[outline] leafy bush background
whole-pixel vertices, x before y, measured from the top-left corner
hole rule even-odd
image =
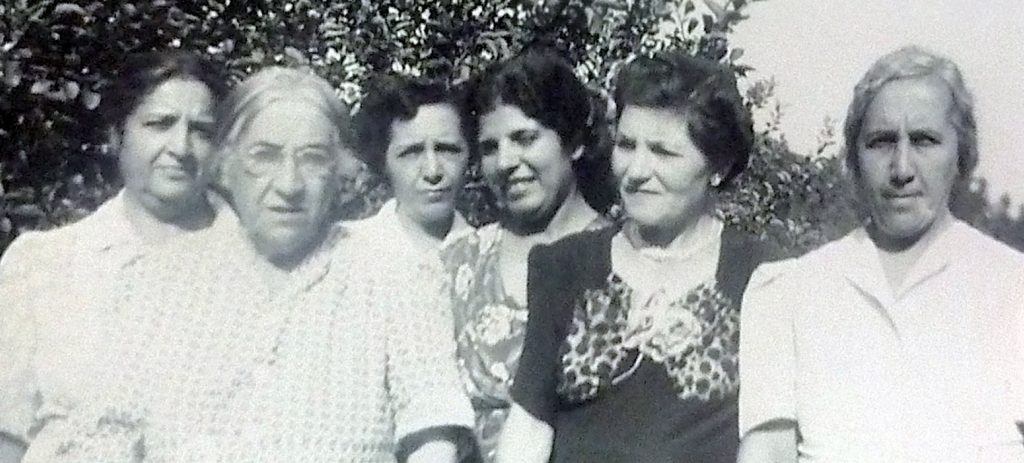
[[[750,68],[742,62],[742,50],[730,48],[727,38],[733,26],[744,19],[745,0],[615,0],[274,0],[252,1],[232,0],[123,2],[30,0],[0,0],[0,251],[22,230],[47,228],[71,222],[89,213],[120,187],[112,158],[104,153],[104,132],[95,113],[107,82],[127,53],[173,47],[203,53],[224,66],[227,75],[236,80],[267,64],[306,65],[335,85],[341,98],[356,106],[365,80],[375,72],[393,72],[463,80],[490,63],[512,55],[533,43],[553,44],[569,52],[580,75],[591,85],[596,101],[606,105],[615,68],[625,58],[673,46],[731,64],[742,77]],[[781,254],[796,254],[843,234],[858,223],[840,161],[834,157],[806,157],[792,153],[774,122],[761,131],[750,167],[727,197],[722,212],[726,219],[773,242]],[[1012,220],[1007,197],[994,206],[986,201],[985,181],[977,181],[974,190],[957,198],[957,214],[998,238],[1024,250],[1024,219]],[[337,212],[346,218],[371,213],[387,194],[386,188],[367,174],[351,185]],[[475,169],[461,205],[473,222],[482,223],[494,218],[488,196]],[[773,109],[771,81],[754,84],[747,95],[750,107]],[[827,131],[822,140],[822,153],[834,143],[834,135]]]

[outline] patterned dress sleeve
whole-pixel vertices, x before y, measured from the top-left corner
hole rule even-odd
[[[762,265],[753,274],[743,299],[739,355],[740,384],[739,409],[739,429],[741,437],[758,427],[772,421],[783,420],[796,421],[796,362],[795,335],[793,323],[793,309],[797,302],[793,298],[801,289],[793,275],[788,275],[790,261]]]
[[[29,432],[33,425],[37,399],[38,387],[32,363],[38,340],[33,310],[37,300],[42,297],[43,284],[46,274],[37,263],[49,261],[44,254],[46,246],[41,234],[27,233],[15,240],[6,251],[0,261],[0,300],[4,301],[0,312],[0,357],[2,364],[0,371],[0,425],[0,433],[24,442],[28,442]]]
[[[529,314],[522,356],[512,391],[512,396],[515,402],[537,419],[552,424],[558,403],[557,391],[558,351],[562,339],[557,324],[561,308],[553,305],[556,294],[567,291],[562,275],[573,273],[561,267],[557,248],[538,246],[530,252],[528,272],[528,300]]]
[[[455,345],[452,335],[452,322],[448,310],[444,310],[449,300],[444,293],[443,280],[431,274],[428,266],[415,269],[411,278],[398,278],[381,275],[377,280],[378,290],[374,291],[382,300],[377,301],[384,313],[386,327],[387,381],[394,414],[396,439],[401,443],[403,438],[428,429],[458,427],[469,431],[473,424],[473,413],[458,376],[455,357]]]

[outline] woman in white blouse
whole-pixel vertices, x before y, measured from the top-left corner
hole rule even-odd
[[[916,47],[907,47],[881,57],[857,84],[845,126],[847,166],[857,184],[867,220],[863,228],[802,257],[763,266],[752,276],[742,317],[740,429],[743,438],[740,462],[837,462],[860,461],[899,462],[1024,462],[1024,445],[1017,424],[1024,419],[1021,375],[1024,370],[1024,256],[952,217],[948,204],[956,188],[969,178],[978,158],[973,101],[954,62]]]
[[[348,224],[353,236],[366,247],[380,253],[380,259],[396,264],[396,270],[421,263],[439,264],[439,249],[446,243],[472,230],[466,221],[456,209],[457,198],[463,187],[469,156],[469,142],[474,134],[473,119],[461,89],[447,86],[441,82],[395,76],[381,76],[371,82],[369,92],[360,105],[356,120],[360,158],[377,174],[386,178],[394,196],[372,217]]]
[[[109,141],[124,181],[124,188],[91,215],[74,224],[45,232],[25,232],[7,250],[0,265],[0,355],[4,366],[0,371],[0,461],[15,460],[37,437],[45,441],[89,388],[78,369],[95,360],[96,311],[88,310],[114,280],[110,277],[153,245],[209,227],[218,214],[218,199],[206,194],[216,105],[226,89],[211,64],[183,51],[132,55],[104,97],[101,110],[109,126]]]
[[[472,414],[457,377],[449,320],[441,309],[441,290],[424,277],[406,281],[384,270],[377,259],[349,246],[347,230],[332,221],[332,206],[339,193],[339,177],[351,170],[348,112],[326,81],[304,71],[270,67],[246,79],[228,96],[218,136],[221,185],[237,215],[240,227],[221,227],[150,254],[124,272],[119,297],[110,304],[123,315],[110,328],[111,356],[127,367],[110,380],[121,393],[92,428],[84,427],[78,439],[65,442],[63,448],[81,449],[88,457],[108,461],[316,461],[455,461],[458,443],[466,443]],[[84,447],[94,435],[106,436],[110,445],[98,451]]]

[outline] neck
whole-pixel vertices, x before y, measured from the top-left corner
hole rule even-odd
[[[912,238],[897,238],[887,237],[872,225],[868,225],[868,232],[879,251],[880,260],[890,286],[895,290],[900,287],[916,263],[938,237],[954,222],[948,213],[939,217],[922,233]]]
[[[450,232],[454,222],[455,211],[444,220],[427,223],[423,223],[416,221],[403,212],[400,202],[396,206],[396,212],[399,221],[404,231],[419,245],[424,249],[438,248]]]
[[[505,228],[515,234],[523,237],[528,236],[543,241],[553,241],[572,233],[582,231],[600,215],[586,203],[578,189],[574,187],[554,212],[549,220],[542,224],[537,224],[529,226],[509,220]]]
[[[205,228],[211,223],[215,214],[211,206],[204,197],[198,197],[179,207],[173,207],[165,202],[154,198],[140,199],[126,190],[124,197],[125,213],[131,225],[146,242],[159,242],[180,234]]]
[[[717,222],[716,218],[708,213],[702,213],[691,219],[672,227],[646,227],[629,220],[626,227],[627,235],[634,247],[638,249],[649,248],[657,248],[672,252],[684,252],[693,247],[696,241],[705,236],[712,230]]]

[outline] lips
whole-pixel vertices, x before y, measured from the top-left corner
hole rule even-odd
[[[441,200],[446,198],[451,192],[451,188],[446,187],[444,188],[434,188],[421,190],[421,195],[426,198],[432,200]]]

